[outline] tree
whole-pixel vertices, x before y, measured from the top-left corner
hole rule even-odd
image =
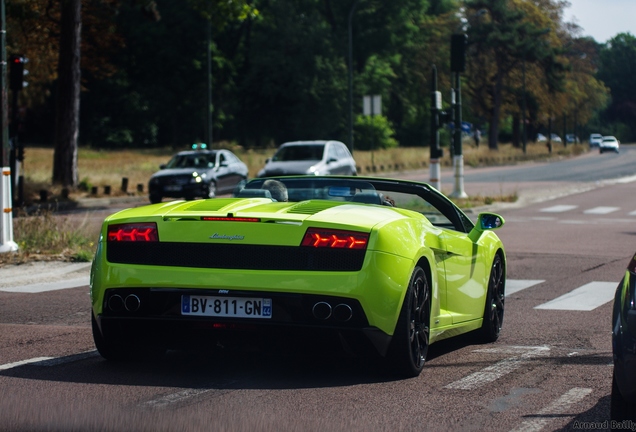
[[[516,70],[524,63],[535,63],[550,57],[550,46],[546,39],[546,29],[538,26],[527,18],[527,12],[522,8],[513,7],[513,0],[470,0],[466,2],[468,15],[475,15],[482,11],[486,12],[469,27],[467,32],[471,46],[468,52],[470,57],[468,74],[470,78],[467,86],[480,112],[489,123],[488,145],[492,149],[498,149],[499,122],[502,116],[502,108],[507,104],[515,104],[514,98],[510,98],[510,93],[506,91],[507,82],[512,72]]]
[[[605,44],[600,53],[600,64],[598,76],[611,90],[612,100],[607,113],[608,119],[612,122],[620,122],[629,126],[630,137],[622,136],[622,140],[632,139],[636,138],[636,90],[632,84],[634,74],[636,70],[636,37],[628,33],[620,33]]]
[[[81,0],[61,0],[60,45],[60,52],[58,64],[58,92],[53,171],[53,183],[62,185],[66,187],[75,187],[78,183],[77,151],[79,128],[80,87],[80,76],[81,6]]]

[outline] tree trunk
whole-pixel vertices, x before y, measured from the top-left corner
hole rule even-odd
[[[81,14],[81,0],[61,0],[61,24],[60,47],[58,69],[58,90],[53,173],[53,183],[68,187],[75,187],[78,183],[78,171],[77,160],[79,124],[80,88],[81,73],[80,68]]]
[[[494,150],[498,150],[499,120],[500,118],[503,83],[503,74],[498,71],[495,77],[495,82],[493,86],[493,91],[492,98],[493,102],[491,118],[489,129],[489,135],[488,140],[490,149]]]

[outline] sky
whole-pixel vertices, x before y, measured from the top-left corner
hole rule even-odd
[[[573,21],[583,28],[582,36],[590,36],[600,43],[604,43],[619,33],[630,33],[636,37],[636,0],[568,0],[572,5],[564,10],[564,20],[569,22]]]

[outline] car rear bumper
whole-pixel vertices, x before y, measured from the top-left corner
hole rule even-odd
[[[356,344],[362,344],[381,355],[385,355],[391,337],[378,329],[370,326],[360,303],[354,299],[330,296],[261,292],[247,292],[239,295],[246,298],[271,299],[272,311],[270,318],[243,318],[184,315],[181,310],[184,296],[206,296],[211,299],[223,299],[224,294],[219,294],[217,290],[206,292],[188,289],[131,289],[121,288],[108,290],[105,294],[103,312],[95,317],[99,328],[104,337],[129,343],[160,345],[169,348],[211,348],[219,344],[225,346],[263,344],[269,346],[289,338],[309,339],[326,337],[334,339],[343,338]]]

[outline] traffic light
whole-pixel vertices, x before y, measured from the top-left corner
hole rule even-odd
[[[26,57],[19,55],[12,55],[10,59],[10,89],[14,91],[20,91],[25,86],[24,77],[28,72],[24,67],[28,60]]]

